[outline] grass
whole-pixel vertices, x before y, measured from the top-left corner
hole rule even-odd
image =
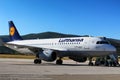
[[[0,58],[12,58],[25,59],[34,59],[36,57],[33,55],[20,55],[8,54],[0,54]]]
[[[0,58],[12,58],[25,59],[35,59],[35,56],[33,55],[22,55],[18,54],[20,55],[16,54],[18,55],[12,54],[0,54]],[[64,57],[63,60],[68,60],[69,58],[68,57]]]

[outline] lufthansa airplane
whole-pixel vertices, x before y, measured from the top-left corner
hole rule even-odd
[[[36,55],[37,58],[34,61],[35,64],[40,64],[42,59],[43,60],[46,61],[51,62],[56,60],[56,64],[61,64],[63,63],[62,58],[64,57],[68,57],[73,60],[79,62],[85,62],[87,59],[87,57],[104,56],[105,56],[116,53],[116,48],[108,42],[105,38],[95,37],[75,37],[59,38],[43,39],[37,39],[23,40],[21,36],[19,34],[13,22],[11,21],[9,21],[9,32],[11,41],[6,43],[5,45],[10,48],[16,50],[20,52],[25,52],[37,54]],[[90,58],[89,65],[91,65],[93,64],[91,60]]]

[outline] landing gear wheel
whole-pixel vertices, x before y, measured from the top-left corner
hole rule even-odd
[[[113,62],[113,66],[116,67],[118,64],[119,63]]]
[[[104,65],[107,66],[109,66],[109,62],[106,60]]]
[[[87,65],[92,66],[94,65],[92,61],[92,57],[89,57],[89,64]]]
[[[56,64],[61,65],[62,65],[63,61],[60,59],[59,58],[56,62]]]
[[[36,64],[41,64],[42,61],[39,59],[35,59],[34,62]]]
[[[95,66],[99,66],[100,65],[100,61],[98,60],[95,61]]]
[[[88,66],[89,64],[89,66],[93,66],[93,62],[89,62]]]

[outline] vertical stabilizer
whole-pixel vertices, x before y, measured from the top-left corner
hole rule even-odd
[[[22,40],[22,38],[19,34],[13,22],[14,21],[10,21],[8,22],[9,24],[9,30],[10,40],[13,41],[18,40]]]

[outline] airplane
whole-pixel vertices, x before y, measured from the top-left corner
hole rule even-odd
[[[105,38],[99,37],[73,37],[59,38],[41,39],[33,39],[23,40],[18,31],[16,27],[13,22],[14,21],[9,21],[9,33],[11,41],[5,43],[5,47],[6,46],[17,51],[26,52],[30,52],[35,54],[36,55],[36,59],[34,59],[34,63],[37,64],[41,64],[42,62],[42,60],[49,62],[52,62],[56,60],[56,64],[63,64],[63,62],[62,58],[64,57],[68,57],[73,60],[77,62],[85,62],[89,56],[89,65],[93,65],[92,58],[93,57],[101,56],[114,55],[112,54],[116,53],[116,48],[108,42]]]

